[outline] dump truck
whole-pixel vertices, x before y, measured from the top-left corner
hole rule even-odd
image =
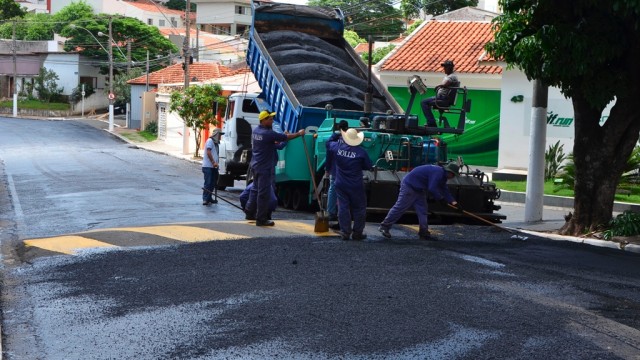
[[[447,182],[452,194],[464,209],[493,222],[499,222],[507,217],[495,212],[501,208],[495,202],[501,193],[482,171],[469,169],[460,158],[451,160],[447,154],[447,144],[437,136],[444,133],[463,134],[466,113],[470,111],[471,102],[464,87],[455,88],[455,102],[439,109],[444,126],[432,128],[419,125],[417,116],[410,113],[417,94],[423,94],[427,88],[417,75],[407,79],[407,87],[411,95],[407,108],[403,109],[378,79],[371,74],[371,65],[367,66],[343,37],[345,18],[339,9],[279,3],[253,1],[252,7],[253,16],[246,59],[263,92],[254,99],[259,108],[277,112],[273,127],[277,131],[292,133],[304,128],[307,135],[290,141],[284,149],[279,151],[279,159],[275,168],[277,193],[283,207],[298,210],[322,205],[326,192],[325,170],[326,142],[342,120],[365,135],[362,146],[371,157],[374,169],[363,172],[369,214],[387,212],[396,201],[402,179],[411,169],[424,164],[444,164],[455,160],[461,167],[461,175]],[[428,198],[430,216],[447,220],[463,215]],[[250,152],[245,149],[244,154],[235,158],[250,161]]]

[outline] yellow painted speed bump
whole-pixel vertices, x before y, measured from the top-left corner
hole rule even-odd
[[[197,227],[177,225],[173,225],[171,226],[161,226],[135,227],[111,229],[111,231],[122,231],[143,233],[150,234],[185,242],[197,242],[215,240],[229,240],[246,239],[248,236],[233,234]]]
[[[276,220],[275,223],[274,229],[287,232],[292,233],[307,235],[313,234],[317,236],[324,236],[322,237],[331,236],[337,236],[337,234],[330,232],[315,233],[314,230],[315,227],[314,224],[282,220]]]
[[[55,252],[67,254],[74,254],[83,249],[96,248],[117,247],[114,245],[80,236],[70,235],[72,236],[63,236],[37,239],[25,240],[24,242],[26,246],[35,247]]]

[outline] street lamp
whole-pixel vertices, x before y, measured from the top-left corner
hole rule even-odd
[[[104,47],[98,39],[94,36],[92,32],[85,28],[74,24],[70,24],[70,28],[78,28],[87,31],[108,55],[109,67],[109,96],[108,94],[109,102],[109,125],[108,130],[113,133],[114,127],[114,101],[115,97],[113,93],[113,70],[112,35],[112,21],[109,17],[109,35],[108,33],[109,45],[108,50]],[[99,32],[99,35],[106,35],[101,32]]]

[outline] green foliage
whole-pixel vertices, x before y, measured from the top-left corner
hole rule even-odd
[[[201,140],[201,130],[210,124],[215,125],[216,121],[213,110],[216,102],[220,106],[224,106],[225,102],[225,98],[221,96],[222,87],[218,84],[208,84],[199,86],[189,86],[186,90],[172,92],[170,99],[170,111],[176,112],[185,122],[185,124],[194,130],[195,138],[195,157],[198,157]]]
[[[376,39],[387,40],[396,38],[402,33],[403,29],[402,13],[393,6],[394,2],[387,0],[359,1],[355,0],[310,0],[307,5],[316,6],[321,6],[341,9],[345,16],[345,27],[365,37],[371,35]]]
[[[157,122],[153,121],[155,122],[150,122],[145,125],[145,127],[144,131],[149,133],[151,134],[155,134],[157,137],[158,130],[158,126]]]
[[[0,0],[0,20],[5,20],[10,19],[16,17],[23,17],[26,12],[20,5],[13,0]]]
[[[368,42],[364,39],[359,37],[359,36],[355,31],[351,30],[345,30],[343,36],[350,46],[354,48],[359,44]]]
[[[57,80],[59,80],[59,76],[52,70],[47,70],[45,67],[40,68],[39,75],[35,79],[35,90],[39,99],[43,101],[48,103],[57,101],[61,99],[61,95],[64,89],[62,87],[58,88]]]
[[[376,64],[381,60],[390,52],[395,48],[395,45],[392,44],[373,50],[372,64]],[[361,56],[365,62],[366,63],[368,63],[369,58],[369,54],[370,53],[366,52],[361,54]]]
[[[76,88],[74,88],[71,95],[70,94],[70,99],[73,103],[77,103],[81,101],[83,97],[82,94],[83,88],[83,84],[79,84]],[[85,99],[95,93],[95,91],[92,85],[90,84],[84,84]]]
[[[559,171],[563,169],[563,162],[567,159],[567,155],[564,153],[563,146],[559,140],[553,145],[549,146],[548,150],[545,153],[545,172],[544,177],[545,181],[550,180],[555,178],[559,172]]]
[[[30,100],[18,100],[18,108],[21,109],[47,110],[60,110],[65,111],[70,109],[70,103],[57,103],[53,102],[49,103],[45,103],[41,101],[36,99]],[[13,108],[13,100],[8,100],[6,101],[0,101],[0,107]]]
[[[436,16],[450,11],[469,6],[478,6],[478,0],[441,0],[437,1],[429,0],[401,0],[400,8],[405,18],[416,18],[420,16],[420,10],[424,13]]]
[[[16,40],[37,41],[47,41],[53,39],[53,25],[50,20],[50,16],[47,14],[37,13],[27,13],[22,20],[16,22]],[[13,35],[13,22],[9,21],[0,24],[0,38],[10,39]]]
[[[132,68],[129,73],[124,72],[114,76],[114,82],[113,86],[114,92],[116,96],[114,103],[116,105],[123,105],[131,102],[131,86],[126,82],[131,79],[136,78],[144,74],[144,71],[140,68]]]
[[[637,39],[640,23],[640,7],[636,0],[621,0],[605,2],[587,0],[569,1],[541,0],[533,3],[529,0],[500,0],[504,12],[493,20],[495,32],[494,41],[487,44],[486,48],[493,57],[503,59],[510,65],[522,69],[528,78],[542,80],[544,84],[559,87],[565,96],[574,97],[576,91],[587,99],[596,108],[603,108],[618,95],[629,92],[628,79],[634,77],[636,65],[626,66],[625,57],[633,55],[629,47],[638,48]]]
[[[553,191],[556,191],[563,189],[574,189],[575,185],[575,166],[573,154],[574,153],[570,153],[566,158],[566,162],[563,166],[562,171],[557,174],[556,177],[559,181],[556,183],[557,189]]]
[[[423,22],[423,20],[417,20],[407,28],[403,34],[406,36],[407,36],[414,32]]]
[[[167,8],[175,10],[185,10],[186,8],[186,0],[170,0],[164,4]],[[190,7],[190,11],[197,11],[197,6],[196,4],[192,2]]]
[[[640,235],[640,213],[628,210],[612,219],[609,224],[609,228],[603,232],[603,236],[605,240],[609,240],[616,236],[631,236]]]

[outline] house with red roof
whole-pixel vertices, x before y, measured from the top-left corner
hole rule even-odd
[[[483,46],[494,38],[490,21],[469,21],[465,18],[478,19],[491,14],[485,11],[471,10],[464,8],[457,14],[448,13],[422,24],[385,58],[375,66],[374,71],[402,106],[407,106],[410,95],[407,89],[407,78],[412,75],[420,76],[429,89],[427,93],[417,98],[410,112],[418,115],[424,125],[424,118],[419,105],[420,100],[434,95],[433,88],[441,83],[444,73],[440,64],[445,60],[452,60],[461,85],[468,88],[468,96],[472,101],[471,111],[467,115],[465,131],[462,135],[442,135],[443,139],[448,142],[449,157],[462,156],[466,164],[498,167],[493,173],[495,179],[504,173],[504,179],[513,174],[526,174],[529,158],[530,128],[533,85],[523,72],[516,68],[509,69],[506,63],[488,58]],[[547,146],[559,142],[567,149],[572,149],[575,131],[573,123],[574,112],[571,100],[564,97],[558,88],[549,87],[548,94],[546,141]],[[604,112],[603,123],[612,104]],[[470,15],[460,19],[465,11]]]
[[[151,0],[84,0],[93,10],[95,14],[105,13],[106,14],[121,15],[138,19],[148,25],[160,28],[164,27],[185,28],[185,11],[172,10]],[[54,14],[74,2],[79,2],[76,0],[56,0],[50,2],[50,13]],[[195,19],[195,13],[191,15]]]
[[[468,88],[468,98],[472,100],[471,112],[467,114],[465,133],[461,135],[446,134],[441,137],[448,142],[449,157],[462,156],[467,164],[487,166],[498,166],[498,138],[500,122],[500,93],[503,68],[497,65],[485,65],[478,63],[484,52],[484,45],[493,38],[490,21],[445,21],[434,19],[422,24],[386,57],[375,66],[374,71],[396,99],[400,105],[406,108],[409,102],[410,95],[407,87],[407,79],[413,75],[419,75],[429,90],[423,96],[418,95],[410,112],[419,116],[421,125],[426,122],[419,104],[420,100],[434,96],[434,88],[441,83],[445,74],[441,65],[444,60],[452,60],[455,65],[455,70],[462,85]],[[453,117],[448,120],[453,126],[457,126],[457,118]]]
[[[185,73],[182,67],[183,63],[178,63],[157,71],[129,80],[127,83],[131,85],[131,108],[129,114],[129,128],[144,129],[146,124],[153,121],[157,121],[156,98],[156,92],[159,84],[184,83],[185,77]],[[195,62],[189,65],[189,73],[190,83],[202,82],[206,80],[220,78],[233,74],[235,72],[228,67],[215,63],[201,63]]]
[[[148,121],[158,121],[158,139],[176,147],[183,147],[184,120],[174,112],[169,111],[171,94],[184,88],[184,72],[181,64],[176,64],[150,74],[146,75],[127,81],[131,85],[132,117],[141,119],[137,123],[131,122],[130,128],[143,128]],[[199,63],[195,62],[189,66],[190,80],[190,86],[198,86],[204,84],[219,84],[222,88],[222,95],[226,96],[238,92],[261,92],[260,88],[255,78],[244,62],[234,64],[227,66],[214,63]],[[193,146],[194,142],[192,130],[188,129],[189,147]],[[138,105],[134,105],[137,100]]]
[[[195,61],[210,62],[217,62],[225,64],[233,63],[244,60],[246,56],[246,51],[248,44],[247,40],[238,36],[218,35],[203,31],[199,31],[192,28],[189,35],[193,55]],[[180,48],[182,48],[183,40],[186,35],[186,28],[159,28],[161,34],[169,39]]]

